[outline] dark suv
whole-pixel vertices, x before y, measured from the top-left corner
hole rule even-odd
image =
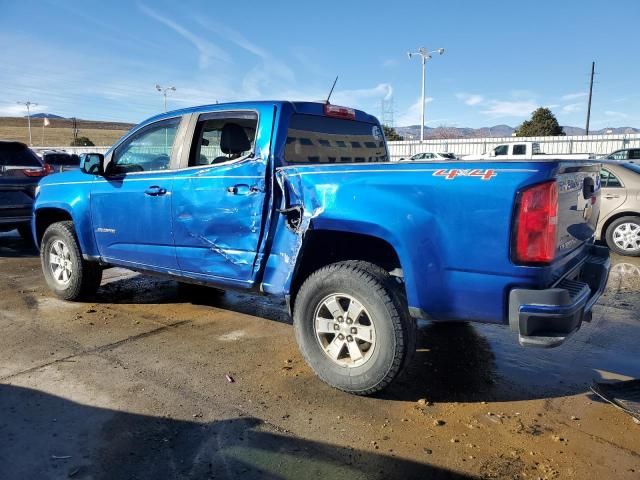
[[[32,240],[30,225],[33,201],[37,184],[41,178],[49,173],[49,169],[45,167],[39,157],[23,143],[6,141],[0,141],[0,232],[16,229],[25,240]]]
[[[51,167],[51,172],[53,173],[79,169],[80,163],[80,157],[76,154],[71,154],[64,151],[54,150],[41,152],[41,156],[45,165]]]

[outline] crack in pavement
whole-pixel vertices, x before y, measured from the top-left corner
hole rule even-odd
[[[155,335],[171,328],[176,328],[188,323],[192,323],[188,320],[184,320],[168,324],[167,324],[152,330],[128,337],[124,339],[88,349],[48,362],[2,377],[0,377],[0,382],[2,382],[25,374],[33,372],[48,366],[67,361],[71,359],[85,355],[105,352],[124,344],[137,341]]]

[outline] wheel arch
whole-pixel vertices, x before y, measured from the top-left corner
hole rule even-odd
[[[66,209],[58,207],[44,207],[37,209],[34,213],[34,222],[36,243],[38,247],[40,247],[43,236],[47,228],[54,223],[65,221],[73,221],[71,213]]]
[[[624,211],[620,212],[617,212],[606,219],[601,228],[598,235],[598,239],[602,241],[606,241],[606,234],[609,227],[614,221],[620,218],[629,216],[630,217],[635,217],[640,219],[640,212],[634,211]]]
[[[294,305],[296,295],[302,284],[311,273],[329,264],[347,260],[361,260],[375,264],[399,277],[403,277],[402,266],[399,254],[390,242],[379,236],[357,232],[323,228],[321,229],[310,229],[306,232],[302,248],[298,255],[288,292],[290,308]]]

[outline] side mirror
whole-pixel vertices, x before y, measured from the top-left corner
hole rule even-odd
[[[99,175],[104,175],[104,155],[100,153],[86,153],[80,155],[80,167],[83,172],[88,174]]]

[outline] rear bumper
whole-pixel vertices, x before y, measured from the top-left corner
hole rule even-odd
[[[537,290],[516,288],[511,291],[509,297],[509,321],[511,328],[519,334],[519,342],[523,346],[550,348],[560,345],[573,333],[579,329],[583,321],[591,321],[591,309],[605,289],[610,266],[609,251],[606,247],[592,245],[589,250],[587,260],[561,279],[551,289]]]

